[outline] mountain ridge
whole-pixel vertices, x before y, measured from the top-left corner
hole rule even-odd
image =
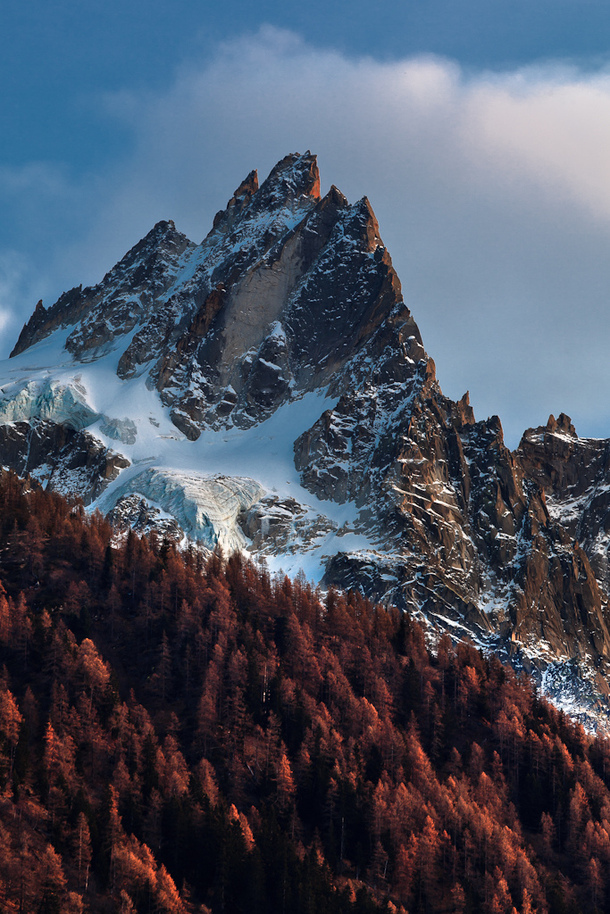
[[[45,485],[71,491],[119,521],[168,526],[168,519],[206,547],[241,548],[295,573],[300,567],[327,586],[362,588],[369,597],[413,611],[434,629],[469,635],[532,671],[543,688],[559,681],[566,707],[592,721],[606,719],[610,654],[609,567],[610,445],[578,438],[567,417],[551,418],[545,429],[527,430],[515,452],[505,446],[499,417],[476,421],[467,394],[457,403],[444,396],[366,197],[352,205],[334,186],[322,198],[316,158],[308,152],[284,157],[261,185],[254,171],[240,184],[200,245],[187,240],[170,221],[159,222],[95,287],[75,288],[47,310],[39,303],[0,374],[0,460],[18,471],[39,476]],[[568,688],[562,679],[568,659],[578,674]],[[73,448],[58,429],[71,429],[82,436]]]

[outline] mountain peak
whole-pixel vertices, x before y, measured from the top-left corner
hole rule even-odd
[[[316,156],[308,150],[305,154],[294,153],[287,155],[275,165],[262,185],[257,196],[257,205],[267,207],[273,207],[295,201],[300,197],[311,197],[316,201],[320,199],[320,179]]]
[[[119,277],[125,277],[131,284],[134,279],[133,272],[143,265],[175,251],[183,251],[190,243],[186,237],[177,230],[172,220],[160,220],[154,226],[105,276],[101,285],[111,283]]]
[[[253,169],[241,183],[235,191],[231,199],[228,204],[229,207],[246,198],[250,198],[258,189],[259,185],[257,169]]]
[[[550,415],[547,423],[546,430],[553,432],[557,431],[565,433],[573,437],[577,437],[575,428],[569,416],[562,412],[556,419],[553,414]]]
[[[49,308],[45,308],[41,299],[37,304],[35,310],[23,326],[17,341],[8,358],[14,358],[40,340],[48,336],[60,327],[76,322],[84,314],[83,305],[85,301],[81,284],[65,293]]]
[[[257,170],[252,170],[236,189],[224,210],[220,210],[214,217],[212,229],[210,235],[216,231],[226,231],[231,228],[236,216],[246,208],[257,191],[259,186]]]

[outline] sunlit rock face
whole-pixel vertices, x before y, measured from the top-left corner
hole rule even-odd
[[[323,196],[315,155],[286,155],[261,184],[254,170],[241,182],[201,243],[190,242],[170,221],[159,222],[96,286],[73,289],[48,308],[39,302],[0,374],[0,458],[3,464],[105,512],[120,529],[153,530],[177,542],[197,541],[205,549],[243,550],[291,573],[302,569],[325,586],[358,587],[373,598],[415,612],[435,630],[470,636],[534,673],[541,685],[574,714],[604,718],[610,645],[607,591],[610,581],[610,442],[579,439],[567,416],[551,419],[546,427],[527,431],[515,453],[506,449],[499,418],[476,421],[466,395],[456,403],[443,395],[367,198],[352,204],[334,186]]]

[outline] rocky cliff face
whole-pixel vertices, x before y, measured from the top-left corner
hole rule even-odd
[[[254,171],[241,183],[201,244],[192,243],[169,222],[160,222],[94,287],[73,289],[47,309],[39,302],[0,377],[0,458],[2,463],[60,490],[75,493],[119,522],[145,532],[153,526],[177,540],[184,534],[208,547],[242,548],[288,570],[304,569],[328,585],[360,588],[376,599],[397,604],[426,619],[433,629],[468,634],[534,672],[543,687],[576,712],[605,716],[610,648],[609,614],[610,442],[579,439],[567,416],[525,433],[517,452],[506,449],[499,418],[476,421],[466,396],[456,403],[443,396],[367,198],[351,205],[334,186],[323,197],[314,155],[287,155],[260,186]]]
[[[546,427],[526,430],[517,452],[525,472],[535,480],[545,494],[548,512],[582,547],[593,567],[596,577],[606,591],[610,586],[610,441],[602,439],[582,439],[578,437],[568,417],[562,413],[557,420],[551,415]]]

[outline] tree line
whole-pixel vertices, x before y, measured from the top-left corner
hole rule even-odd
[[[530,681],[466,643],[453,644],[446,635],[433,640],[406,614],[372,604],[357,593],[320,592],[301,577],[274,576],[242,556],[178,549],[171,542],[114,531],[100,515],[87,516],[81,506],[4,471],[0,477],[0,876],[0,910],[8,912],[286,912],[290,914],[362,914],[434,912],[440,914],[570,914],[610,910],[610,747],[605,739],[592,737],[537,695]]]

